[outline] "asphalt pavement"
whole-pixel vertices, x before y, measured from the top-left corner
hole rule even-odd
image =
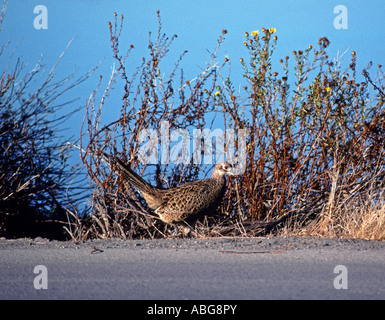
[[[0,299],[183,299],[237,300],[248,299],[385,299],[385,242],[291,237],[273,237],[271,238],[222,238],[200,239],[130,240],[99,240],[80,243],[49,241],[44,238],[11,240],[0,239]]]

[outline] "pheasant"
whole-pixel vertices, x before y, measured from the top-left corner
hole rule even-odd
[[[225,175],[235,175],[232,171],[232,165],[227,162],[221,162],[214,167],[211,177],[208,179],[204,179],[186,183],[174,188],[162,189],[153,186],[129,168],[123,161],[116,157],[111,158],[118,164],[121,170],[120,172],[127,181],[142,195],[148,206],[164,222],[174,226],[174,233],[178,234],[178,225],[185,224],[191,228],[189,223],[195,223],[201,216],[209,214],[216,210],[221,201],[225,191],[226,182]],[[105,153],[103,157],[109,157]]]

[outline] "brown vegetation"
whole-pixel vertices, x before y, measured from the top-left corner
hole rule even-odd
[[[378,209],[378,223],[383,220],[382,202],[378,196],[374,202],[372,194],[382,195],[384,172],[384,132],[383,72],[379,65],[375,81],[369,75],[370,63],[360,76],[356,69],[356,55],[353,50],[349,66],[343,71],[340,60],[331,60],[326,53],[329,42],[327,38],[319,38],[317,50],[311,44],[307,49],[293,52],[293,56],[281,59],[281,70],[273,70],[271,60],[277,41],[276,30],[272,28],[245,34],[249,59],[240,58],[246,82],[240,91],[236,91],[230,75],[231,60],[227,57],[219,64],[217,56],[227,31],[223,32],[205,70],[192,80],[185,80],[180,65],[184,52],[170,73],[164,73],[162,61],[176,36],[170,39],[161,33],[161,21],[158,13],[159,28],[155,42],[150,37],[149,58],[144,58],[141,66],[129,76],[126,59],[133,47],[124,55],[120,54],[119,37],[123,29],[123,17],[109,25],[113,51],[118,67],[114,72],[99,103],[95,101],[97,89],[88,102],[83,131],[88,134],[88,140],[84,138],[80,147],[83,161],[93,184],[92,213],[80,233],[84,237],[163,237],[168,235],[167,227],[160,223],[146,208],[141,198],[106,166],[101,161],[98,150],[117,155],[129,163],[138,172],[157,187],[168,187],[196,179],[202,170],[207,173],[207,165],[194,163],[191,156],[187,162],[177,164],[165,163],[150,164],[142,159],[161,158],[159,146],[154,144],[145,155],[140,153],[144,143],[150,143],[176,129],[215,129],[219,124],[212,119],[224,119],[221,125],[225,130],[234,129],[236,141],[240,139],[239,134],[243,129],[247,131],[245,173],[229,180],[227,192],[218,216],[207,217],[197,225],[197,232],[202,236],[242,235],[247,236],[262,235],[282,228],[303,227],[313,220],[319,230],[330,230],[338,222],[339,229],[345,228],[340,217],[342,211],[351,212],[348,208],[358,205],[355,215],[346,219],[360,226],[364,225],[363,205],[372,202],[371,210]],[[110,90],[118,75],[123,79],[124,85],[120,118],[108,125],[101,125],[102,109]],[[295,60],[294,74],[290,74],[288,61]],[[138,135],[144,128],[148,134],[146,142]],[[325,235],[340,236],[341,232],[316,232]],[[177,158],[183,159],[187,151],[180,150]],[[181,74],[179,81],[175,80],[178,70]],[[167,120],[168,126],[161,126]]]
[[[5,233],[18,223],[66,216],[66,231],[75,239],[119,237],[130,238],[158,238],[170,236],[170,229],[151,212],[139,194],[116,174],[114,168],[103,162],[102,152],[119,157],[147,181],[160,188],[172,187],[207,176],[213,167],[207,160],[204,151],[209,142],[214,147],[223,144],[222,154],[233,148],[235,159],[243,163],[244,173],[229,179],[227,191],[217,215],[205,217],[196,224],[196,235],[201,237],[218,236],[255,236],[273,233],[338,237],[355,237],[384,240],[384,164],[385,122],[383,69],[380,65],[373,72],[371,62],[363,72],[356,70],[357,54],[353,51],[346,68],[342,60],[328,58],[329,39],[319,38],[317,47],[312,45],[282,58],[280,68],[271,62],[278,39],[274,28],[245,33],[244,45],[248,55],[234,62],[228,57],[220,58],[227,30],[222,30],[217,44],[203,70],[196,77],[186,79],[181,66],[187,51],[183,52],[169,71],[164,60],[177,36],[168,37],[162,33],[161,19],[158,11],[159,28],[155,37],[150,33],[148,54],[134,71],[127,59],[134,48],[131,44],[123,55],[120,40],[123,29],[123,16],[109,23],[110,38],[116,66],[102,91],[103,77],[88,99],[78,147],[92,190],[88,215],[82,215],[76,207],[62,205],[70,193],[64,188],[73,177],[67,168],[68,145],[57,139],[53,126],[67,117],[53,120],[49,117],[56,109],[52,104],[58,96],[86,78],[82,78],[59,90],[70,78],[54,83],[51,73],[38,91],[27,97],[24,90],[40,70],[28,72],[17,82],[23,67],[19,63],[13,72],[3,71],[0,84],[0,232]],[[112,108],[107,101],[113,87],[122,97],[119,118],[105,124],[102,116]],[[212,132],[219,128],[223,129],[224,137],[197,137],[192,153],[189,145],[183,145],[183,135],[195,138],[194,133]],[[233,82],[231,72],[232,62],[243,67],[244,83]],[[165,150],[163,143],[182,137],[181,141]],[[294,62],[294,73],[288,66]],[[221,156],[216,149],[216,161]]]

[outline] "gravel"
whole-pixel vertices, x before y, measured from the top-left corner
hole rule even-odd
[[[240,238],[232,237],[197,239],[157,239],[153,240],[99,239],[80,242],[66,241],[52,241],[39,237],[34,239],[24,238],[11,240],[0,237],[0,249],[13,248],[13,249],[24,248],[36,249],[41,248],[74,248],[76,249],[93,247],[103,249],[119,248],[142,249],[171,248],[169,249],[188,249],[193,250],[206,248],[207,249],[230,250],[253,250],[257,248],[259,250],[294,250],[316,248],[342,248],[354,250],[385,250],[385,241],[374,241],[359,239],[336,239],[312,237],[294,237],[290,236],[286,237],[272,236],[274,237]]]

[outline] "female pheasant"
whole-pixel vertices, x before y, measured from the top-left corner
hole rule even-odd
[[[177,224],[190,223],[195,223],[201,216],[209,214],[216,210],[221,201],[225,191],[226,184],[225,175],[235,175],[232,171],[232,165],[227,162],[223,162],[216,165],[213,170],[211,177],[208,179],[204,179],[186,183],[174,188],[162,189],[153,186],[147,182],[127,166],[123,161],[116,157],[111,158],[120,166],[120,172],[129,183],[138,190],[145,200],[149,208],[153,210],[163,222],[174,225],[176,234],[178,230]],[[108,158],[108,155],[103,155]]]

